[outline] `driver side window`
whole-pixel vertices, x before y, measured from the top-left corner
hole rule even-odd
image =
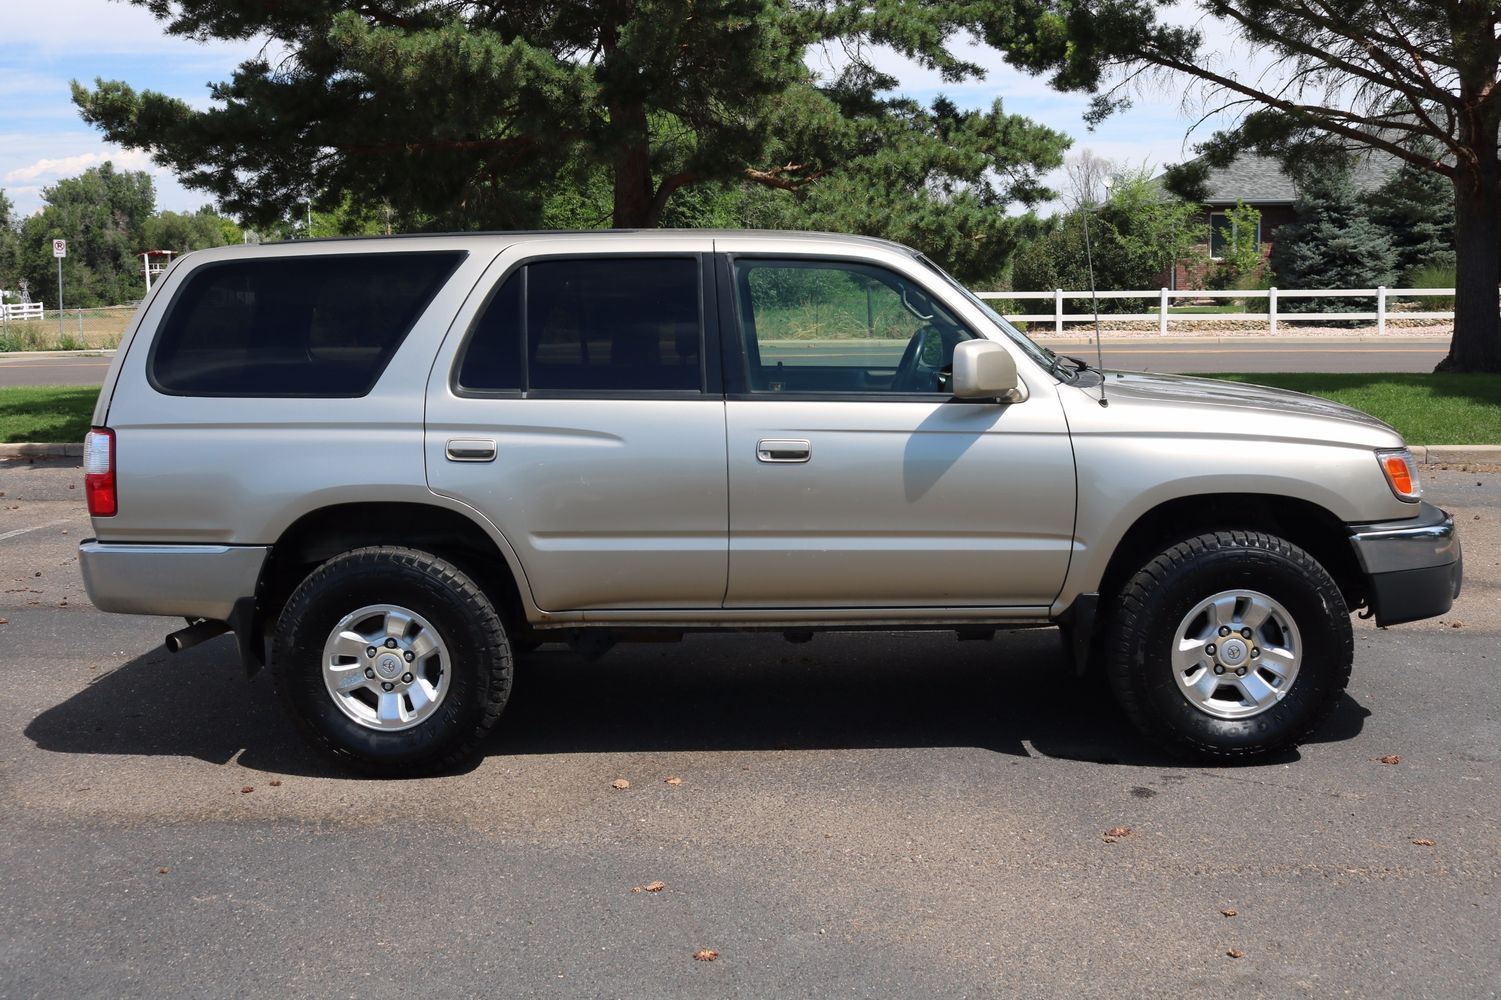
[[[932,300],[913,282],[885,269],[856,263],[750,259],[735,261],[736,295],[750,390],[760,393],[826,392],[948,394],[954,345],[970,336],[947,309]]]

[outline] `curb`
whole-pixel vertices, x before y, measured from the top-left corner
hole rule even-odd
[[[1501,464],[1501,445],[1409,445],[1410,450],[1420,464]]]
[[[1501,445],[1409,445],[1409,449],[1420,464],[1488,464],[1501,465]],[[83,453],[83,443],[0,443],[0,459],[27,458],[81,458]]]
[[[0,361],[11,359],[35,359],[81,357],[111,357],[117,352],[117,348],[94,348],[77,350],[0,352]]]
[[[81,458],[83,454],[83,443],[28,443],[0,443],[0,459],[27,458]]]

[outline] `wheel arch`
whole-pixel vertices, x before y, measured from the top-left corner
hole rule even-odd
[[[1336,514],[1310,501],[1274,494],[1223,493],[1177,497],[1160,503],[1144,513],[1128,528],[1114,548],[1097,588],[1103,602],[1109,602],[1131,575],[1155,555],[1179,541],[1206,532],[1242,529],[1272,533],[1305,550],[1330,573],[1351,611],[1367,603],[1365,578],[1350,544],[1348,528]]]
[[[509,625],[525,629],[532,604],[524,574],[503,537],[499,539],[468,512],[435,503],[400,501],[372,501],[333,504],[306,512],[285,528],[273,544],[258,585],[257,602],[266,619],[273,619],[293,590],[315,567],[340,552],[371,545],[393,544],[426,550],[460,567],[484,589]]]

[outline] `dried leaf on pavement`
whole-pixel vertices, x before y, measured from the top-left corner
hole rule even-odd
[[[633,893],[639,893],[643,892],[650,893],[660,893],[666,888],[666,884],[659,880],[655,880],[645,884],[632,887],[630,891]]]
[[[248,794],[253,792],[254,790],[253,786],[247,786],[243,786],[240,790],[241,794]]]
[[[623,778],[616,778],[611,784],[612,789],[623,790],[630,788],[630,782]]]
[[[9,624],[9,620],[6,618],[0,617],[0,625]]]
[[[273,779],[268,782],[271,787],[279,787],[282,785],[282,781],[279,779]]]
[[[719,951],[711,949],[700,949],[693,954],[694,960],[704,962],[711,962],[715,960],[719,957]]]
[[[1221,911],[1222,915],[1228,918],[1238,916],[1238,911],[1234,909],[1223,909]]]
[[[1412,839],[1411,843],[1417,846],[1430,847],[1435,846],[1435,842],[1433,840],[1425,838]]]
[[[674,786],[683,784],[683,779],[675,776],[671,776],[664,779],[664,783]]]
[[[1105,832],[1104,839],[1108,842],[1113,842],[1133,835],[1133,829],[1123,826],[1118,826],[1111,828]]]
[[[166,867],[162,867],[158,869],[158,874],[166,875],[170,872],[170,868]]]
[[[1395,765],[1400,763],[1401,758],[1397,755],[1387,755],[1379,758],[1379,763],[1387,765]]]
[[[1239,959],[1244,957],[1245,953],[1239,949],[1232,948],[1226,951],[1227,956],[1233,959]]]

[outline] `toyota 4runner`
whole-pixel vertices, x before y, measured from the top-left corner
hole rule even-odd
[[[108,371],[85,448],[86,492],[96,538],[82,542],[79,561],[91,600],[103,611],[185,617],[174,650],[232,629],[248,671],[267,663],[279,694],[307,734],[344,759],[381,773],[435,771],[474,755],[506,704],[516,654],[555,640],[594,654],[621,640],[674,638],[693,630],[774,630],[799,639],[816,630],[944,629],[979,638],[1004,629],[1058,625],[1065,640],[1059,671],[1102,670],[1131,721],[1148,736],[1195,757],[1245,758],[1292,746],[1313,728],[1345,689],[1354,656],[1350,613],[1363,608],[1384,626],[1445,613],[1460,590],[1462,561],[1452,518],[1422,500],[1417,466],[1394,429],[1356,410],[1304,395],[1192,378],[1106,372],[1035,345],[924,256],[886,241],[831,235],[752,232],[616,232],[460,235],[298,243],[201,251],[179,259],[142,304]]]

